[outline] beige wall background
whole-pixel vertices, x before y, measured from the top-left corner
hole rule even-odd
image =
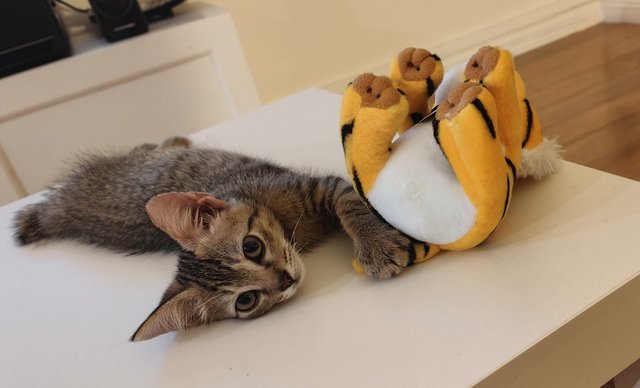
[[[320,1],[294,0],[204,0],[229,10],[233,18],[258,90],[264,103],[311,86],[324,86],[336,83],[338,88],[356,74],[367,70],[383,71],[392,55],[407,46],[424,47],[439,54],[447,64],[460,62],[483,44],[501,44],[517,52],[525,51],[596,23],[600,12],[598,1],[582,0],[450,0],[444,1],[426,0],[326,0]]]
[[[463,61],[483,44],[500,44],[517,54],[547,43],[602,21],[601,0],[442,0],[321,0],[188,0],[205,2],[227,9],[231,14],[261,99],[265,103],[312,86],[328,86],[337,91],[356,74],[366,71],[385,72],[386,64],[394,53],[408,46],[424,47],[442,56],[445,66]],[[86,5],[88,0],[73,0],[76,5]]]

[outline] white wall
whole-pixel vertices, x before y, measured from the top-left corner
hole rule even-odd
[[[230,10],[263,103],[312,86],[324,86],[387,63],[392,55],[407,46],[422,46],[438,53],[446,62],[460,62],[482,44],[500,43],[517,52],[528,50],[599,22],[601,15],[599,0],[448,0],[444,1],[426,0],[318,0],[205,0]]]

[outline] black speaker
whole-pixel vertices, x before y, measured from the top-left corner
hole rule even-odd
[[[71,55],[71,50],[64,26],[48,0],[0,0],[0,77],[5,76]]]
[[[106,39],[111,42],[116,41],[140,34],[148,31],[148,24],[136,0],[90,0],[91,5],[96,19],[101,28]]]

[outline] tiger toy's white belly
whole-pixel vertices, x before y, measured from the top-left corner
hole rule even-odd
[[[368,194],[369,201],[385,220],[406,234],[418,240],[435,244],[447,244],[457,241],[472,228],[476,217],[476,209],[466,195],[447,160],[435,140],[431,121],[418,124],[407,131],[394,142],[391,157],[377,177],[375,182]]]

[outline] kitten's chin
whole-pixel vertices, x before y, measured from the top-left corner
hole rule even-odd
[[[298,286],[296,283],[295,285],[293,285],[289,288],[281,293],[278,303],[283,302],[291,298],[297,292]]]

